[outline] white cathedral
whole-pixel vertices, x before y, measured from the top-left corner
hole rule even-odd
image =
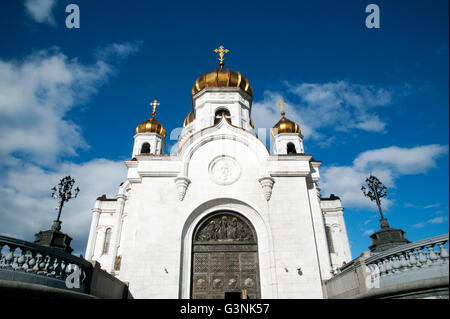
[[[126,180],[120,185],[116,199],[108,199],[104,194],[95,201],[85,258],[98,261],[104,269],[129,285],[129,291],[134,298],[179,298],[208,299],[238,298],[244,294],[250,299],[267,298],[325,298],[322,283],[331,277],[334,271],[352,258],[340,199],[332,194],[329,198],[321,198],[318,183],[320,162],[304,152],[303,137],[299,125],[286,118],[281,100],[282,116],[272,129],[273,147],[272,153],[256,135],[251,116],[253,90],[248,81],[241,73],[224,69],[223,55],[228,51],[220,47],[214,51],[219,52],[220,68],[198,77],[192,89],[192,109],[184,120],[182,132],[179,137],[177,154],[171,155],[164,154],[166,130],[155,117],[156,99],[153,103],[153,117],[137,125],[131,160],[125,161],[128,171]]]

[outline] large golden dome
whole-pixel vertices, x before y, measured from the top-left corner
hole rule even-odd
[[[215,71],[207,72],[202,76],[198,77],[192,89],[192,95],[196,94],[205,88],[240,88],[247,93],[252,96],[253,91],[251,87],[247,78],[242,76],[240,72],[231,71],[230,69],[216,69]]]
[[[253,91],[250,85],[248,80],[239,72],[231,71],[228,69],[224,70],[224,55],[230,51],[227,49],[225,49],[222,45],[218,48],[213,51],[219,54],[219,62],[220,69],[216,69],[215,71],[206,72],[203,76],[198,77],[192,89],[192,95],[196,94],[205,88],[240,88],[252,96]]]

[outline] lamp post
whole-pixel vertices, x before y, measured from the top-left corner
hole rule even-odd
[[[52,197],[58,200],[59,204],[58,208],[58,214],[57,218],[54,222],[52,229],[59,230],[61,229],[61,223],[60,218],[62,210],[64,203],[68,202],[71,198],[76,198],[80,190],[78,186],[72,194],[72,189],[74,185],[75,180],[69,176],[67,176],[60,180],[58,185],[58,189],[55,187],[52,188]]]
[[[69,246],[72,238],[68,235],[60,231],[61,229],[61,223],[60,219],[62,210],[65,203],[71,199],[76,198],[80,190],[78,187],[72,191],[75,181],[69,175],[60,180],[59,184],[51,189],[52,191],[52,197],[58,201],[58,207],[56,208],[58,211],[57,219],[53,221],[52,229],[44,231],[39,231],[35,236],[35,244],[63,250],[68,253],[70,253],[74,250]]]
[[[360,187],[363,194],[371,200],[376,202],[381,217],[380,221],[381,229],[370,236],[372,240],[372,245],[368,246],[371,252],[379,252],[387,250],[400,245],[403,245],[410,242],[405,237],[405,233],[403,230],[390,228],[389,224],[386,218],[384,217],[381,206],[381,199],[387,196],[387,189],[376,176],[370,175],[365,181],[368,187],[368,189],[364,186]]]
[[[365,186],[362,186],[361,189],[364,195],[364,196],[368,197],[371,201],[375,201],[377,205],[381,218],[380,220],[382,228],[389,227],[388,220],[384,218],[381,206],[381,198],[386,197],[387,195],[387,189],[376,176],[370,175],[365,181],[369,188],[368,192]]]

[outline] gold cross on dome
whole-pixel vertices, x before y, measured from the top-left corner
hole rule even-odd
[[[153,115],[153,118],[156,114],[156,107],[160,105],[160,103],[155,99],[154,101],[149,104],[149,105],[153,107],[152,117]]]
[[[280,100],[280,101],[276,104],[280,106],[281,110],[281,115],[284,116],[285,114],[284,110],[284,106],[288,105],[281,99]]]
[[[223,60],[224,54],[229,52],[229,50],[224,48],[223,45],[220,45],[219,48],[213,51],[219,54],[219,59],[220,63],[219,64],[222,70],[224,64]]]

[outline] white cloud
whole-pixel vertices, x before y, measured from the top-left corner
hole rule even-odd
[[[427,205],[423,208],[427,209],[440,207],[441,204],[440,203],[436,203],[434,204]]]
[[[371,174],[375,175],[388,187],[394,188],[396,179],[402,175],[424,173],[431,169],[436,167],[436,159],[448,153],[448,146],[438,145],[425,145],[409,148],[391,147],[367,151],[358,155],[351,166],[331,166],[322,168],[320,186],[324,195],[332,193],[337,194],[342,200],[345,207],[367,208],[373,210],[377,209],[375,203],[369,201],[360,190],[366,178]],[[389,197],[382,200],[383,208],[386,209],[393,203]]]
[[[357,159],[354,162],[354,166],[362,168],[376,166],[389,168],[401,174],[412,174],[423,173],[436,166],[436,158],[448,152],[448,146],[434,144],[432,145],[419,146],[411,148],[402,148],[395,146],[365,152],[359,155]]]
[[[0,138],[0,159],[3,165],[12,164],[17,157],[26,157],[33,162],[43,165],[53,164],[61,156],[72,156],[77,155],[77,149],[88,147],[83,138],[80,127],[65,117],[66,113],[76,105],[85,102],[114,72],[114,67],[106,58],[97,60],[89,65],[82,64],[76,59],[70,59],[56,48],[48,50],[43,50],[28,56],[23,61],[6,61],[0,58],[0,135],[8,138]],[[122,58],[136,50],[131,44],[125,43],[129,50],[123,50],[121,44],[114,44],[107,47],[107,51],[111,54],[117,49]]]
[[[428,225],[438,224],[442,224],[448,221],[448,218],[444,216],[439,216],[420,223],[415,224],[410,227],[415,228],[422,228]]]
[[[302,133],[305,137],[314,138],[319,138],[323,136],[315,130],[303,116],[296,106],[288,101],[279,93],[265,91],[263,101],[259,102],[254,102],[252,106],[252,118],[257,128],[264,128],[271,129],[281,117],[280,113],[280,109],[277,104],[282,98],[288,105],[285,107],[286,117],[300,125]],[[270,134],[269,130],[266,134]]]
[[[363,233],[363,236],[368,236],[373,234],[374,233],[376,232],[372,229],[368,229],[369,230],[365,230]]]
[[[325,128],[331,128],[336,131],[347,131],[357,129],[371,132],[386,133],[386,124],[373,109],[391,104],[394,94],[388,90],[368,85],[354,84],[343,81],[325,83],[303,83],[295,85],[287,84],[289,94],[293,94],[293,100],[299,100],[298,104],[283,98],[287,102],[286,117],[300,124],[304,137],[319,140],[329,139],[320,131]],[[253,103],[252,116],[257,127],[271,128],[280,116],[280,110],[276,103],[285,95],[279,92],[265,91],[263,101]],[[330,145],[327,141],[323,146]]]
[[[108,197],[115,197],[117,193],[120,183],[126,179],[126,168],[123,162],[117,162],[104,159],[96,159],[85,163],[77,164],[69,162],[64,162],[57,166],[57,170],[49,171],[37,166],[23,163],[22,168],[6,172],[0,187],[0,196],[1,200],[0,211],[1,220],[0,227],[0,234],[33,241],[33,235],[41,230],[46,230],[50,228],[57,215],[56,207],[58,202],[51,197],[51,188],[59,183],[62,177],[69,175],[76,180],[74,187],[78,186],[81,190],[77,198],[71,200],[64,206],[61,217],[62,222],[62,231],[69,234],[73,239],[72,247],[77,249],[84,253],[87,237],[89,232],[91,217],[91,210],[96,198],[106,193]]]
[[[7,235],[33,241],[33,235],[40,230],[48,230],[56,216],[56,201],[50,197],[50,189],[58,183],[64,176],[71,175],[81,189],[80,195],[68,203],[64,208],[62,218],[64,231],[74,238],[72,247],[82,252],[87,238],[91,216],[90,212],[96,197],[102,194],[114,197],[117,193],[120,182],[124,182],[126,169],[123,163],[102,159],[97,159],[78,164],[63,160],[64,157],[76,155],[79,149],[88,147],[79,126],[66,117],[68,111],[85,102],[116,72],[113,62],[137,51],[138,47],[128,43],[124,44],[113,44],[106,47],[108,55],[98,56],[92,64],[82,64],[76,58],[70,59],[56,48],[37,52],[20,61],[14,60],[6,61],[0,58],[0,134],[4,138],[0,139],[0,234]]]
[[[56,24],[55,23],[52,11],[56,3],[56,0],[26,0],[24,4],[26,11],[36,22],[41,23],[45,23],[49,24],[53,26]]]
[[[95,56],[100,60],[121,60],[128,57],[129,55],[134,54],[139,51],[143,43],[142,41],[133,41],[135,42],[113,43],[103,47],[99,47],[95,49]]]

